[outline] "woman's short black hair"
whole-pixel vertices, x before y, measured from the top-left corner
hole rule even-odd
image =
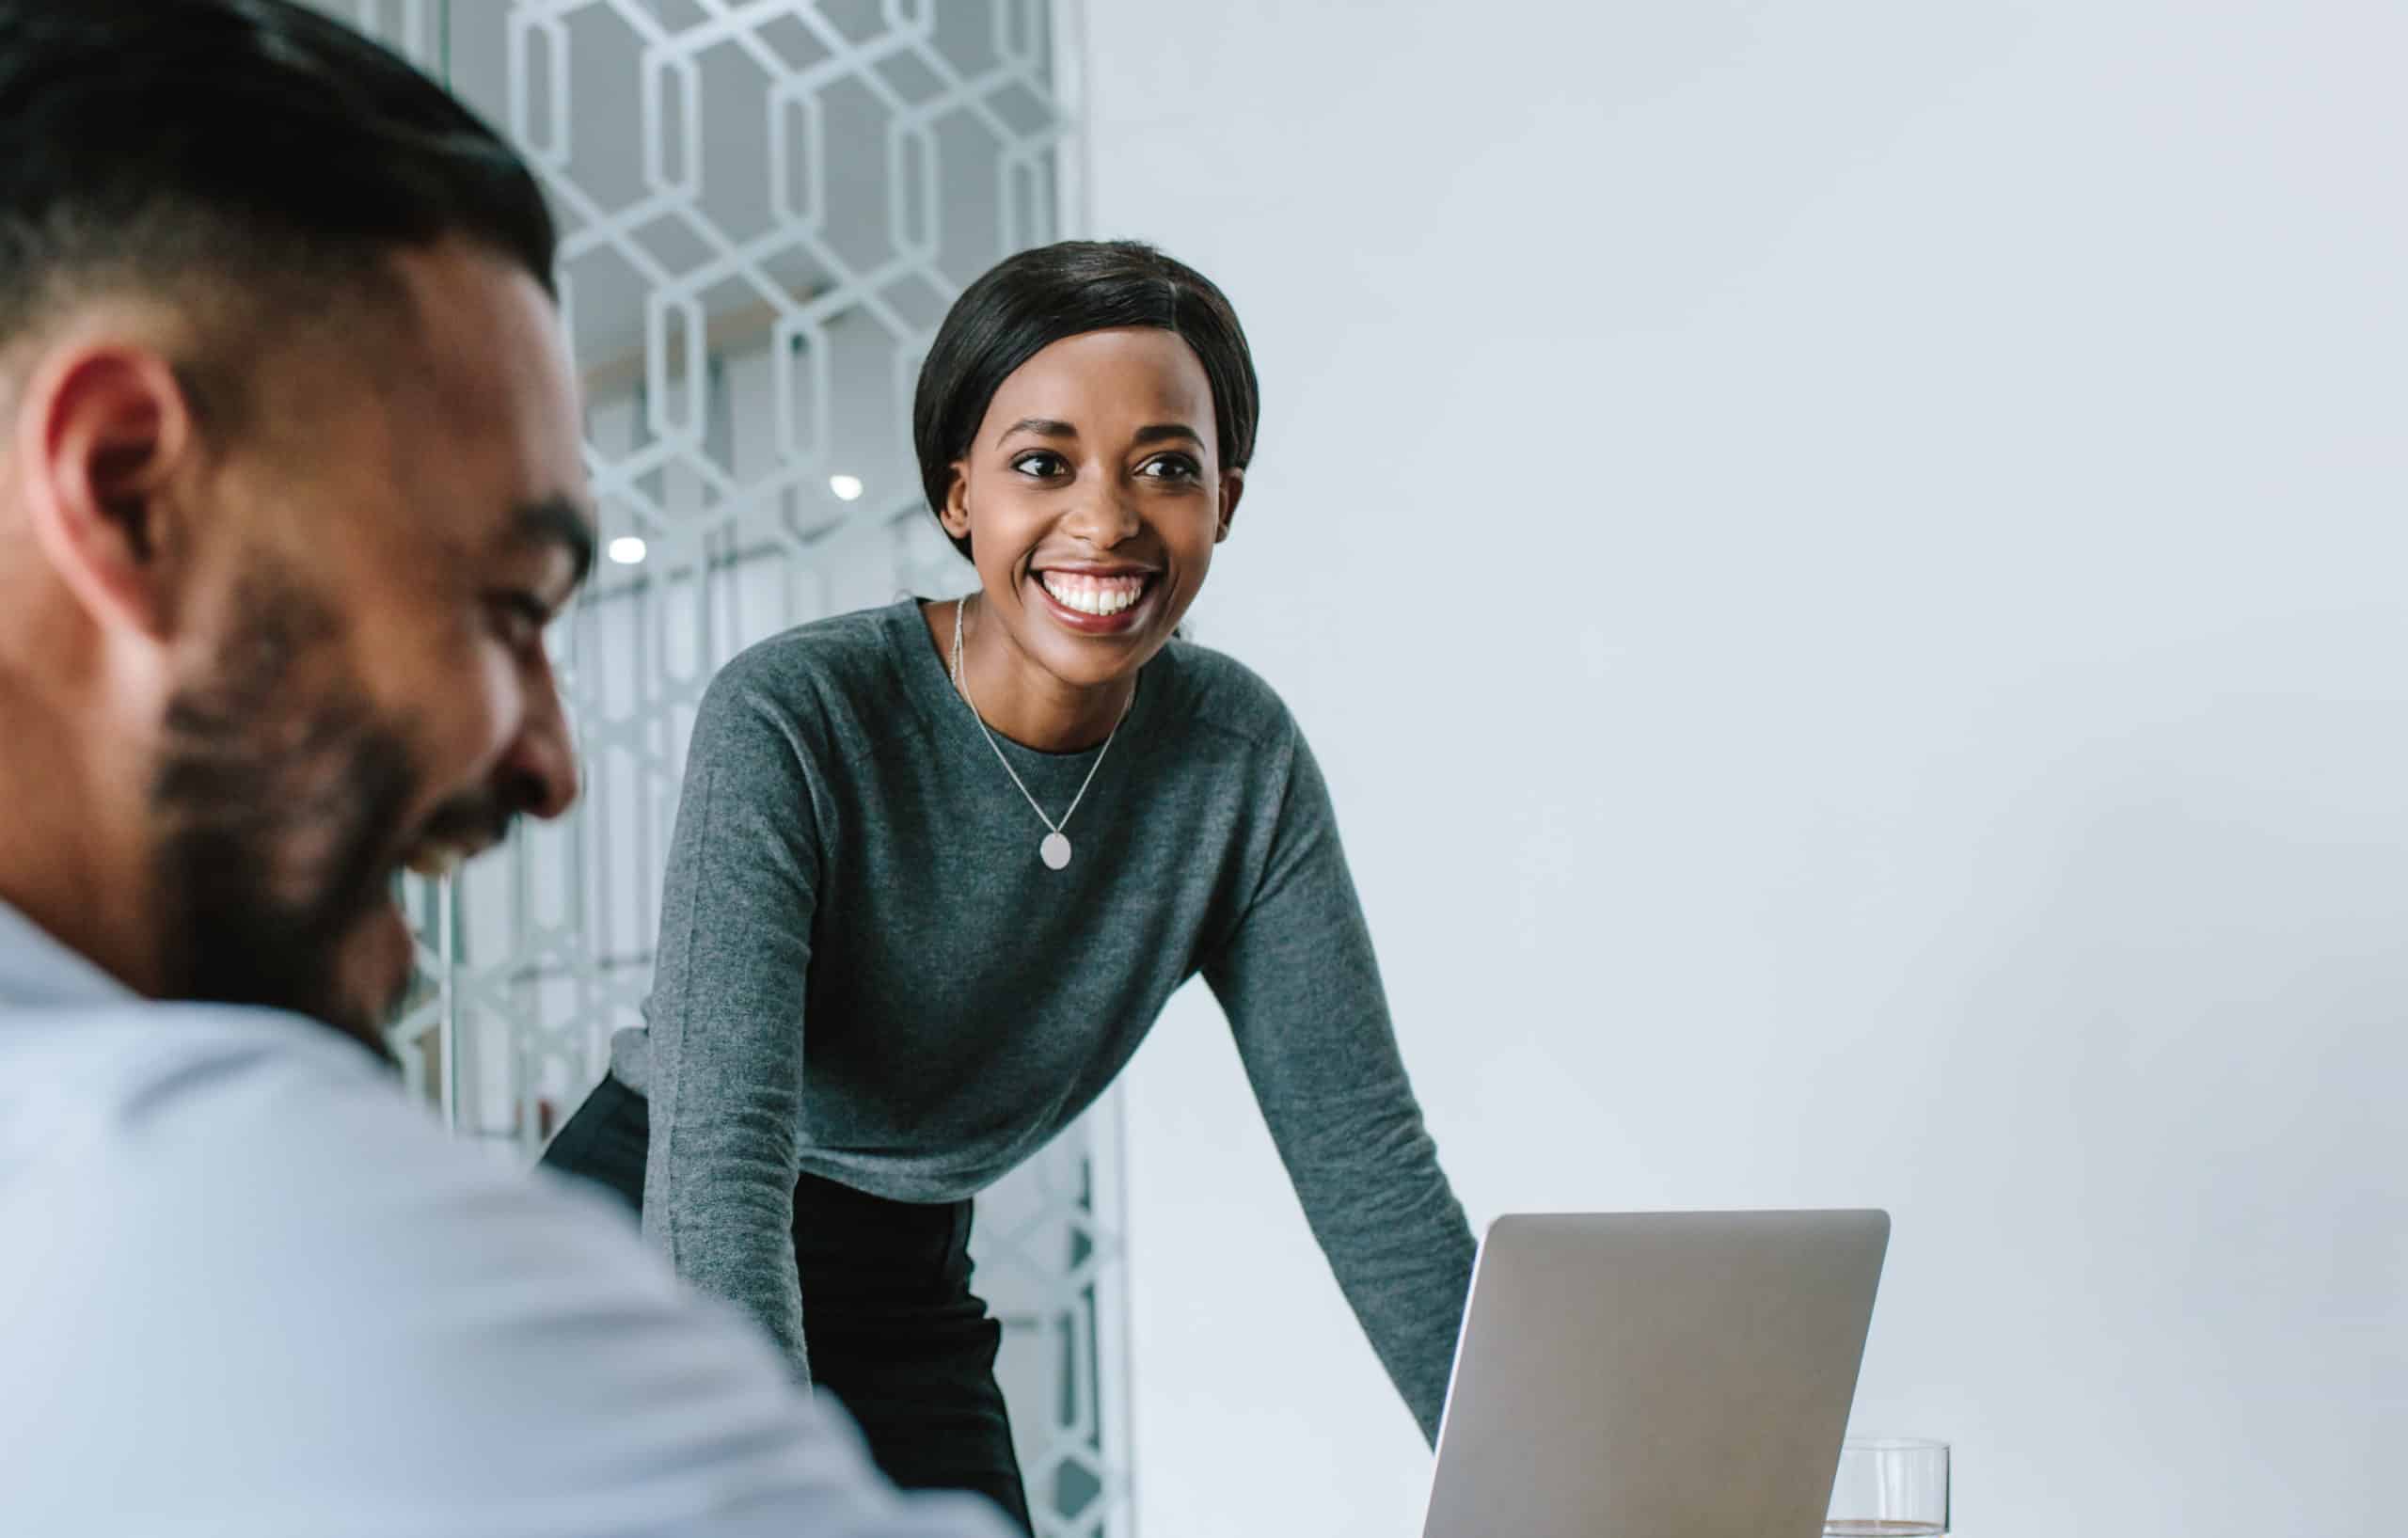
[[[913,415],[914,442],[928,506],[941,516],[951,488],[952,466],[968,452],[994,394],[1009,375],[1043,348],[1064,339],[1100,330],[1140,327],[1166,329],[1185,340],[1201,362],[1209,383],[1217,426],[1218,456],[1224,468],[1244,468],[1251,460],[1259,415],[1258,381],[1246,339],[1233,309],[1217,287],[1196,271],[1142,242],[1069,241],[1024,251],[1005,260],[963,291],[941,326],[919,374]],[[967,558],[969,541],[953,541]]]

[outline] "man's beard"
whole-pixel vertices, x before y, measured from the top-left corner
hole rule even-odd
[[[357,681],[327,669],[341,655],[339,611],[292,582],[261,576],[245,584],[237,624],[209,677],[179,690],[169,705],[150,798],[163,837],[154,856],[167,997],[286,1009],[333,1023],[382,1052],[380,1029],[397,1000],[346,998],[340,975],[344,943],[388,896],[393,857],[419,781],[405,737],[376,720]]]

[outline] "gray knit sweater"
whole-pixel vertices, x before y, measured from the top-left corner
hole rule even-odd
[[[1223,1006],[1258,1101],[1314,1232],[1370,1341],[1426,1435],[1434,1436],[1469,1279],[1473,1242],[1408,1085],[1323,782],[1291,715],[1269,686],[1228,658],[1176,641],[1144,669],[1130,714],[1068,832],[1077,853],[1059,873],[1038,859],[1044,828],[1010,781],[949,679],[914,603],[801,626],[749,649],[717,676],[700,707],[666,880],[657,973],[642,1028],[614,1039],[613,1072],[650,1101],[644,1228],[687,1279],[750,1310],[806,1372],[806,1319],[789,1231],[800,1170],[899,1201],[959,1200],[989,1185],[1058,1133],[1109,1085],[1180,985],[1200,972]],[[1093,764],[1093,753],[1050,754],[1002,745],[1037,799],[1058,817]]]

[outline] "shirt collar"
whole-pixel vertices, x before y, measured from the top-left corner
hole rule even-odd
[[[72,951],[7,902],[0,900],[0,1007],[71,1007],[121,1002],[137,997],[133,991],[86,958]]]

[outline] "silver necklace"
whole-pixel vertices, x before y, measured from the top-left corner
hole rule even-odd
[[[951,664],[952,680],[998,760],[1038,817],[1050,831],[1038,848],[1041,862],[1052,870],[1065,869],[1071,859],[1072,848],[1064,829],[1078,808],[1133,704],[1135,690],[1106,738],[1071,804],[1058,822],[1048,816],[1013,768],[977,709],[967,684],[963,662],[963,619],[970,598],[957,601]]]

